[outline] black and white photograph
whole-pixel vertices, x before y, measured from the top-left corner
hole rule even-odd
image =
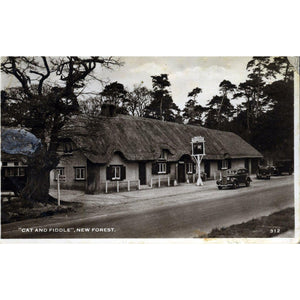
[[[294,149],[294,102],[299,93],[297,82],[299,74],[299,58],[286,56],[194,57],[34,56],[8,56],[1,59],[1,239],[94,239],[178,238],[189,239],[260,238],[295,238]]]
[[[177,1],[94,1],[15,1],[1,2],[1,37],[0,58],[1,114],[0,289],[1,299],[47,300],[60,299],[175,299],[213,299],[250,300],[262,298],[276,300],[297,298],[300,262],[299,258],[300,228],[299,178],[300,118],[299,11],[295,1]]]

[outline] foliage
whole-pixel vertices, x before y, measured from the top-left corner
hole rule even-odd
[[[105,103],[112,104],[116,107],[116,111],[117,113],[126,114],[128,113],[127,110],[126,106],[127,98],[126,98],[128,93],[125,89],[122,83],[114,82],[105,86],[104,90],[99,94],[102,96],[102,101]]]
[[[183,119],[188,123],[186,124],[195,125],[203,125],[203,115],[206,110],[206,109],[199,104],[197,102],[197,96],[202,92],[202,88],[197,87],[192,90],[192,91],[188,93],[188,97],[190,97],[191,98],[187,101],[183,110]]]
[[[146,113],[146,107],[151,103],[152,99],[152,95],[151,91],[141,84],[139,85],[135,85],[133,89],[133,91],[128,92],[127,97],[127,109],[131,115],[139,117],[144,117]]]
[[[168,79],[168,74],[163,74],[156,76],[151,76],[152,78],[153,89],[152,96],[153,100],[151,102],[146,108],[146,112],[145,117],[153,118],[168,121],[175,121],[177,116],[180,111],[178,107],[173,101],[170,91],[167,88],[171,85]]]
[[[24,190],[22,196],[24,200],[33,201],[47,201],[49,188],[49,172],[58,165],[59,159],[57,152],[60,131],[73,115],[79,113],[79,108],[78,97],[87,83],[88,79],[94,79],[93,74],[97,66],[110,69],[121,64],[119,60],[113,58],[93,57],[72,57],[7,57],[2,59],[1,66],[1,71],[7,75],[15,79],[18,83],[18,87],[1,92],[2,120],[2,125],[11,126],[20,126],[27,129],[39,139],[41,140],[41,147],[37,154],[28,160],[29,168],[27,184]]]

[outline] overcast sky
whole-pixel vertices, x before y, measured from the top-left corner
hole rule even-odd
[[[151,76],[164,73],[168,74],[171,85],[170,89],[173,97],[173,101],[182,109],[187,99],[187,94],[196,87],[200,87],[203,91],[198,98],[201,105],[205,105],[213,96],[219,93],[219,85],[222,80],[226,79],[237,85],[246,79],[247,75],[246,66],[251,57],[121,57],[121,60],[125,63],[124,66],[112,71],[102,71],[101,76],[108,78],[112,81],[117,81],[123,84],[127,89],[132,90],[133,86],[142,82],[147,88],[152,88],[152,83]],[[95,83],[91,88],[95,90],[100,89]]]
[[[200,104],[204,106],[213,96],[219,93],[219,83],[225,79],[237,85],[246,79],[247,75],[246,66],[251,57],[121,57],[121,61],[124,61],[124,66],[116,68],[113,70],[108,70],[97,68],[95,76],[101,79],[108,79],[112,82],[117,81],[123,84],[128,90],[132,90],[134,85],[138,85],[142,82],[147,88],[152,88],[152,81],[151,76],[165,73],[169,75],[169,80],[171,84],[170,88],[174,102],[182,109],[188,99],[186,95],[196,87],[200,87],[203,91],[198,98]],[[98,82],[94,81],[89,84],[86,91],[100,92],[103,88]],[[6,88],[15,85],[13,80],[2,76],[2,88]]]

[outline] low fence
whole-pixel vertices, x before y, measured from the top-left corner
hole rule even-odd
[[[170,178],[171,177],[164,178],[166,177],[162,178],[158,177],[159,178],[151,178],[150,182],[150,186],[151,188],[156,187],[169,186],[173,185],[172,186],[176,185],[176,181],[175,180]]]
[[[105,191],[105,193],[115,192],[119,192],[135,190],[139,190],[140,188],[140,180],[126,180],[124,181],[106,181],[105,183],[101,184],[101,188]]]
[[[103,183],[101,183],[101,191],[102,189],[105,193],[120,192],[127,191],[140,190],[140,180],[125,180],[123,181],[106,181]],[[149,188],[157,188],[164,187],[175,186],[178,184],[176,180],[176,179],[169,177],[158,177],[154,178],[151,178],[149,186],[151,187]],[[198,174],[192,174],[187,176],[187,183],[196,183],[198,178]],[[221,178],[221,172],[214,172],[213,177],[216,181],[216,179]]]

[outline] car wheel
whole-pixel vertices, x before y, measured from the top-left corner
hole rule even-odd
[[[247,180],[246,183],[246,187],[249,187],[250,185],[250,180]]]
[[[233,189],[236,189],[238,186],[236,182],[234,182],[233,185]]]
[[[222,190],[222,187],[220,186],[217,187],[219,188],[217,189]]]

